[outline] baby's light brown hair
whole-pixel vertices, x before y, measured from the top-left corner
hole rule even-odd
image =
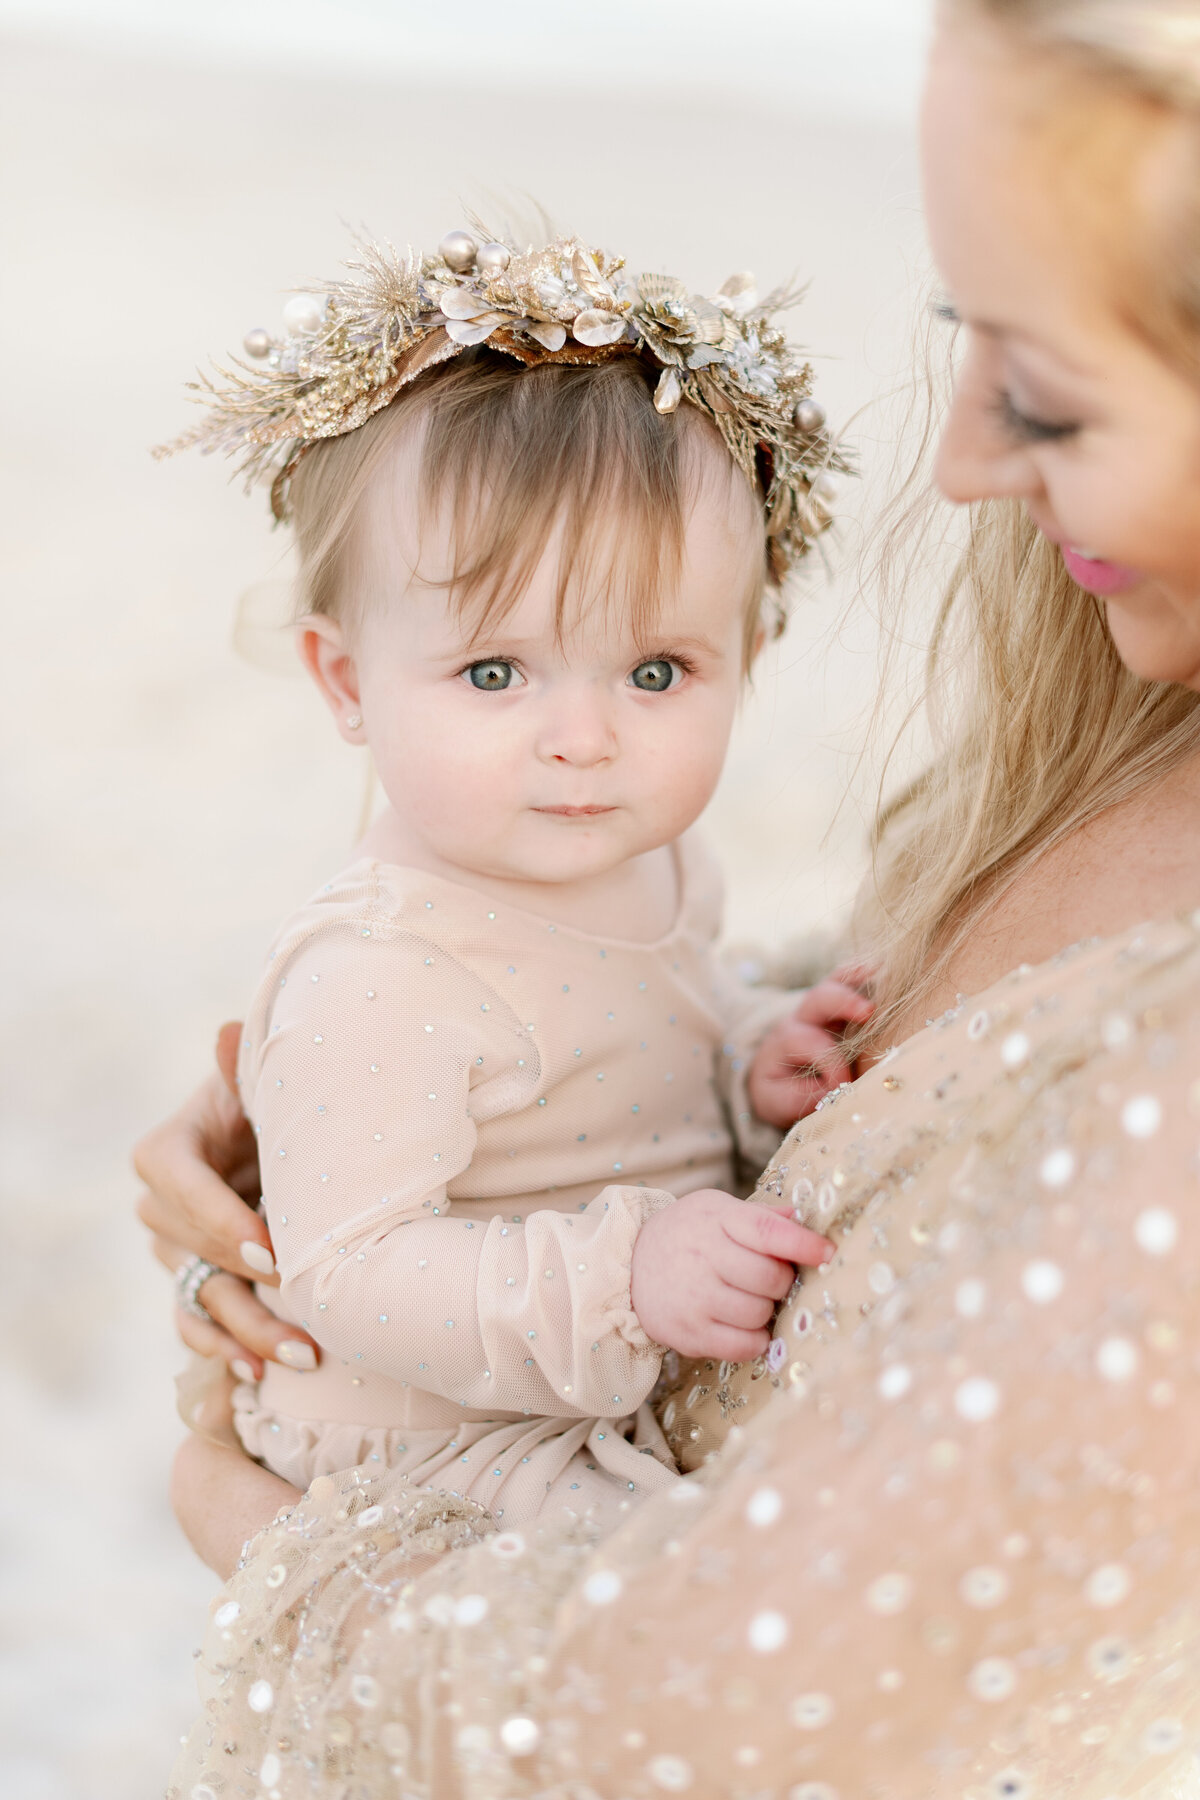
[[[418,443],[417,510],[421,521],[449,516],[452,565],[439,579],[477,636],[501,621],[524,593],[549,542],[561,530],[556,603],[560,632],[572,608],[597,603],[626,611],[640,637],[651,633],[664,597],[680,577],[689,518],[695,506],[718,505],[749,528],[743,643],[747,670],[760,637],[764,600],[770,587],[763,504],[709,422],[690,406],[663,416],[654,407],[651,376],[635,358],[616,358],[600,365],[527,367],[482,346],[424,374],[361,429],[314,445],[293,473],[290,496],[302,571],[301,611],[335,617],[352,629],[367,599],[354,576],[369,494],[403,444]]]

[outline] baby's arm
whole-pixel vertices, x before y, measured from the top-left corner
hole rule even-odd
[[[476,1408],[517,1412],[620,1416],[642,1402],[657,1377],[661,1353],[636,1320],[629,1296],[633,1245],[643,1221],[673,1197],[656,1189],[607,1187],[581,1213],[530,1210],[517,1199],[506,1205],[507,1219],[474,1219],[453,1211],[446,1189],[471,1165],[478,1121],[534,1106],[539,1084],[537,1044],[501,998],[438,946],[369,920],[321,930],[283,963],[265,1015],[253,1020],[242,1075],[259,1133],[264,1198],[286,1303],[328,1353]]]

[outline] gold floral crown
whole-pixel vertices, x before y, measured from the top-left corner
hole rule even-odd
[[[290,477],[313,444],[359,428],[424,371],[478,344],[506,353],[527,366],[598,363],[634,355],[658,372],[653,404],[665,415],[687,400],[713,421],[734,459],[764,495],[771,573],[780,582],[828,525],[829,474],[850,469],[825,427],[825,412],[811,396],[812,367],[796,361],[772,314],[798,297],[780,290],[759,303],[752,275],[734,274],[712,298],[691,294],[680,280],[660,274],[625,275],[623,260],[590,249],[575,237],[559,237],[543,249],[526,249],[462,228],[448,233],[432,256],[363,242],[341,280],[297,292],[283,307],[283,336],[255,328],[243,340],[248,360],[189,385],[209,410],[204,422],[154,454],[162,457],[191,445],[237,457],[248,486],[269,479],[273,516],[287,520]]]

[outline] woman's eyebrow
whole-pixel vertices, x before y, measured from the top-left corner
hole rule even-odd
[[[973,318],[964,321],[976,332],[989,337],[999,343],[1008,343],[1028,348],[1044,356],[1052,356],[1065,372],[1085,380],[1094,380],[1100,372],[1081,363],[1067,350],[1020,326],[982,319]]]

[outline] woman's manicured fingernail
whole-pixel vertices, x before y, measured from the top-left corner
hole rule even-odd
[[[307,1372],[314,1371],[317,1365],[316,1353],[310,1344],[297,1340],[286,1340],[279,1344],[276,1351],[277,1360],[292,1369]]]
[[[276,1266],[273,1258],[268,1250],[255,1241],[248,1240],[239,1244],[239,1250],[242,1260],[248,1267],[265,1276],[273,1275],[276,1271]]]
[[[235,1358],[230,1363],[231,1372],[243,1382],[253,1382],[257,1379],[254,1369],[245,1359]]]

